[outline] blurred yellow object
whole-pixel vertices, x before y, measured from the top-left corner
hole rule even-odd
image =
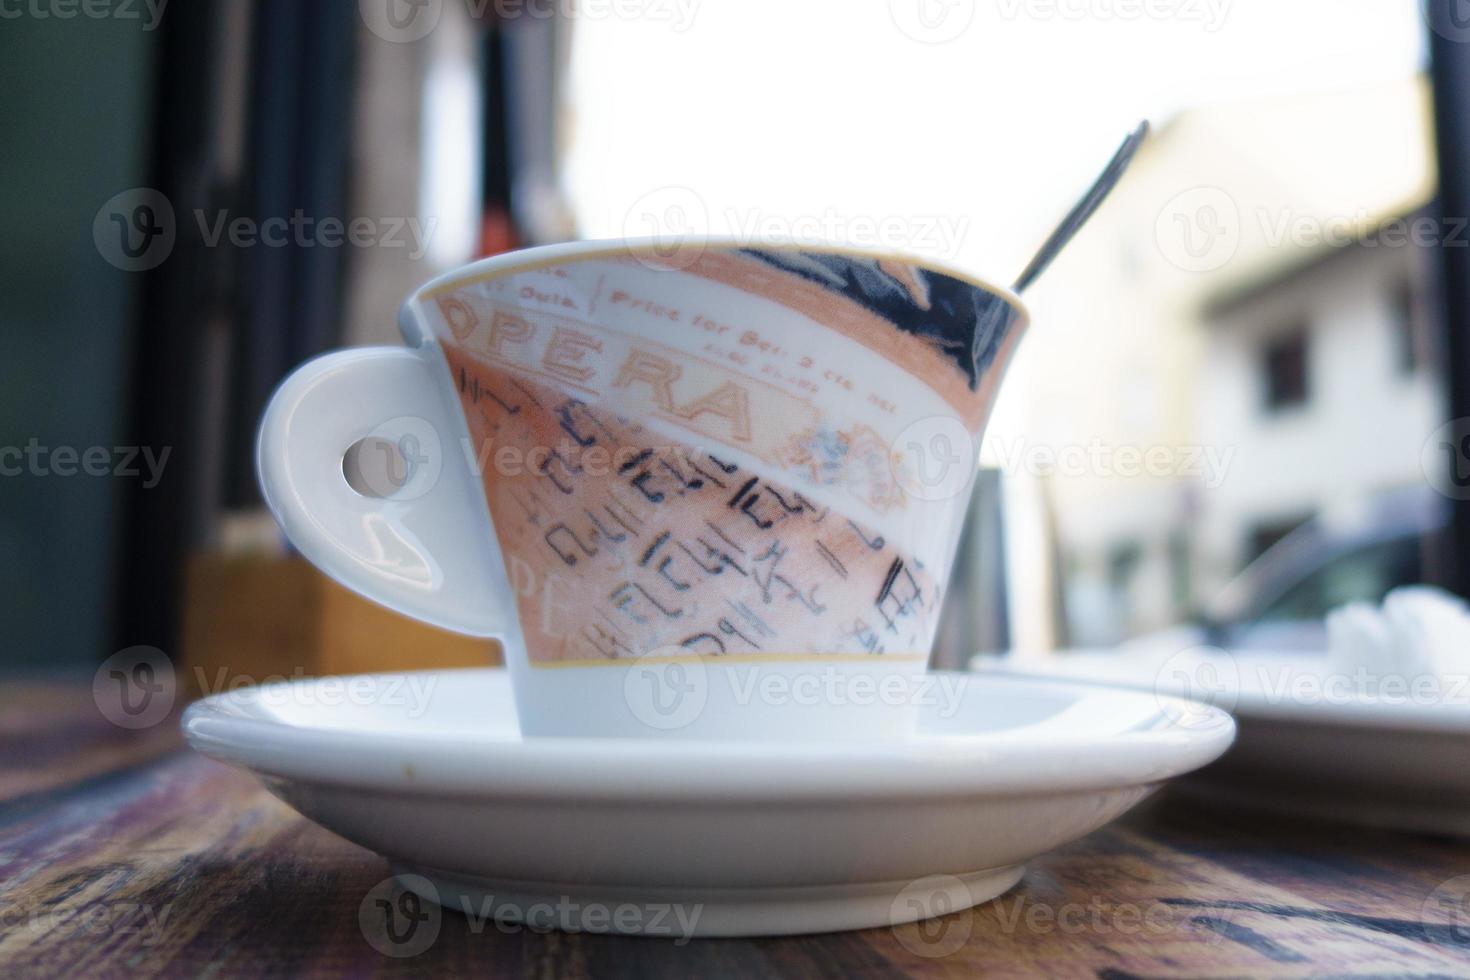
[[[181,687],[202,695],[281,678],[498,664],[502,659],[498,642],[451,633],[402,616],[347,590],[298,557],[236,556],[208,553],[195,556],[188,570],[182,648],[175,660],[185,675]]]

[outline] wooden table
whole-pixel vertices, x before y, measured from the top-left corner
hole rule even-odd
[[[1254,817],[1168,795],[1102,831],[1033,863],[1020,886],[997,901],[923,924],[850,933],[772,939],[675,941],[513,930],[443,912],[433,944],[411,958],[381,954],[358,917],[365,898],[388,874],[384,860],[313,825],[269,795],[252,779],[184,749],[173,720],[140,732],[123,731],[101,717],[85,684],[8,683],[0,695],[0,977],[477,973],[493,976],[976,976],[1128,977],[1343,976],[1470,976],[1470,845],[1443,839]]]

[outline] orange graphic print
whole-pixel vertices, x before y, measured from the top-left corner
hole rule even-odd
[[[941,601],[936,574],[864,527],[792,490],[721,458],[720,451],[673,441],[607,407],[574,394],[588,379],[595,338],[569,331],[555,338],[542,368],[556,383],[445,342],[445,352],[462,407],[532,663],[606,661],[672,647],[703,655],[794,654],[925,655],[932,639]],[[639,377],[655,402],[666,396],[668,415],[716,424],[732,442],[748,434],[752,407],[740,386],[714,387],[694,403],[681,403],[665,385],[672,365],[652,356],[621,361],[617,371]],[[497,336],[511,344],[519,328],[508,320]]]

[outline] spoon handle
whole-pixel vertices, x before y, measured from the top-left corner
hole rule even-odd
[[[1149,132],[1149,123],[1145,120],[1126,138],[1105,169],[1044,243],[1014,283],[1013,290],[1018,293],[1022,292],[1040,276],[1103,202],[1126,170],[1137,150]]]

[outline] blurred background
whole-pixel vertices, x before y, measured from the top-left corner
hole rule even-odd
[[[397,342],[396,304],[426,278],[475,258],[526,245],[586,237],[732,235],[751,243],[840,241],[912,252],[1007,282],[1140,117],[1156,127],[1127,181],[1028,297],[1034,317],[985,439],[975,500],[937,661],[954,667],[977,651],[1033,654],[1141,643],[1319,648],[1322,615],[1335,605],[1421,580],[1467,594],[1469,524],[1470,385],[1470,15],[1412,0],[743,0],[234,0],[20,0],[0,6],[0,54],[9,89],[0,106],[0,201],[10,220],[0,253],[0,586],[5,629],[0,669],[84,669],[140,643],[193,665],[196,688],[220,668],[258,680],[269,674],[484,661],[486,646],[399,620],[337,589],[289,553],[260,502],[253,475],[253,428],[272,386],[299,361],[335,346]]]

